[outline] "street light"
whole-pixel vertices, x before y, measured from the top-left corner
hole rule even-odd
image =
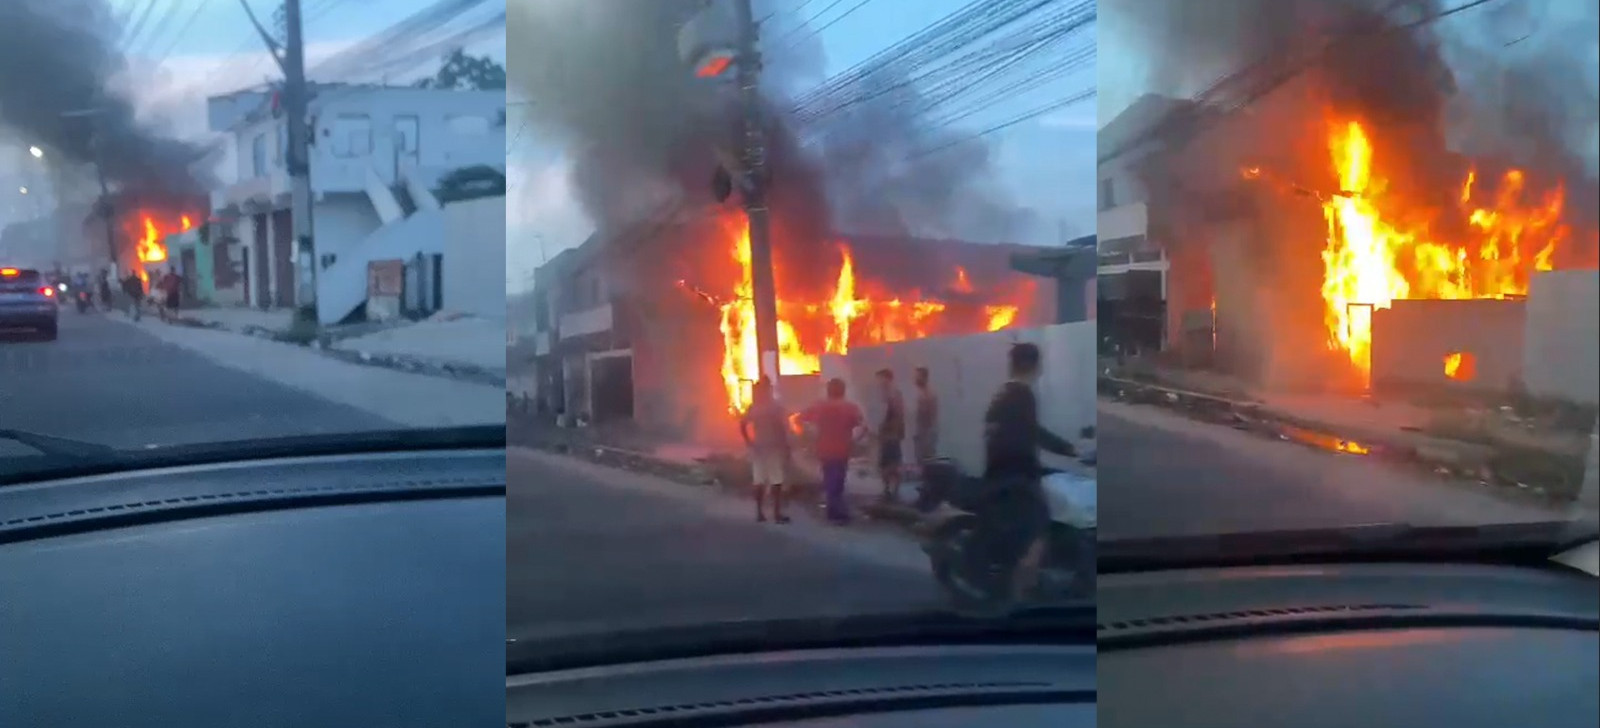
[[[29,146],[29,153],[35,158],[42,159],[44,155],[43,151],[40,147],[36,146]]]

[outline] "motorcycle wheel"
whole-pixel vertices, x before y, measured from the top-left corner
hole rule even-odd
[[[942,527],[932,537],[928,551],[933,575],[951,601],[952,606],[957,613],[974,618],[991,618],[1003,616],[1012,611],[1010,570],[994,565],[977,553],[979,547],[976,543],[977,523],[976,518],[958,518]]]

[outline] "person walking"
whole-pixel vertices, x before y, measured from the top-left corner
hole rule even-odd
[[[938,396],[931,387],[929,370],[925,367],[917,367],[914,373],[914,383],[917,393],[913,413],[913,442],[914,456],[919,465],[937,457],[939,404]]]
[[[127,278],[123,280],[124,293],[130,297],[130,309],[129,314],[134,321],[138,321],[141,316],[143,303],[146,293],[143,280],[135,273],[130,273]]]
[[[176,318],[177,313],[181,300],[181,293],[182,279],[175,266],[166,271],[160,280],[159,285],[162,296],[160,309],[162,320],[169,322]]]
[[[767,522],[765,500],[769,490],[772,497],[772,521],[781,524],[788,523],[790,519],[783,514],[783,486],[790,459],[788,418],[780,402],[774,397],[770,381],[763,377],[754,384],[752,402],[739,419],[740,433],[749,453],[755,492],[756,518],[757,522]]]
[[[1042,372],[1042,358],[1038,345],[1024,342],[1012,345],[1009,354],[1009,377],[993,398],[984,416],[985,465],[984,479],[1001,492],[992,507],[999,508],[995,522],[1007,524],[1017,538],[1019,557],[1014,567],[1012,584],[1014,597],[1020,601],[1036,586],[1051,517],[1042,484],[1044,469],[1038,452],[1043,450],[1067,457],[1077,456],[1076,448],[1068,441],[1045,428],[1040,423],[1035,386]]]
[[[886,502],[898,502],[904,460],[902,447],[906,428],[906,410],[904,400],[895,384],[892,369],[882,369],[875,374],[884,406],[883,416],[876,429],[878,444],[878,469],[883,488],[880,498]]]
[[[841,526],[849,522],[849,513],[844,497],[844,492],[850,457],[865,421],[859,406],[845,399],[846,385],[842,379],[834,378],[825,384],[826,395],[824,399],[813,404],[800,413],[799,422],[815,429],[813,452],[820,465],[825,502],[825,513],[830,522]]]

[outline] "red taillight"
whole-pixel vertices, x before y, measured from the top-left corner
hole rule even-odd
[[[48,287],[43,287],[39,290],[41,294],[47,297],[51,297],[55,296],[56,292],[54,288]]]
[[[4,268],[0,270],[0,276],[7,277],[15,277],[21,274],[17,268]]]

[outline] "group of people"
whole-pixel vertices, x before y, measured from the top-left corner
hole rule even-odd
[[[155,282],[154,290],[161,295],[157,300],[158,312],[163,320],[168,320],[176,313],[181,303],[183,278],[174,265],[162,272]],[[92,283],[87,272],[79,272],[74,276],[72,284],[75,290],[93,290],[105,311],[114,308],[113,290],[108,269],[101,269]],[[130,272],[128,276],[119,282],[122,291],[129,299],[132,309],[130,313],[137,316],[149,294],[145,287],[145,280],[135,272]]]
[[[985,460],[983,478],[1003,495],[994,501],[1001,518],[1025,545],[1014,575],[1019,596],[1033,583],[1041,559],[1050,518],[1041,483],[1044,472],[1040,450],[1075,457],[1074,445],[1041,426],[1035,387],[1042,371],[1042,354],[1035,343],[1014,343],[1010,350],[1008,378],[992,399],[984,415]],[[844,495],[849,462],[859,443],[869,438],[877,444],[876,463],[882,486],[882,500],[897,502],[904,468],[902,445],[909,423],[914,456],[919,464],[938,457],[939,400],[931,385],[928,368],[918,367],[913,377],[917,396],[910,417],[890,369],[875,373],[882,409],[870,424],[859,406],[846,399],[846,382],[832,378],[825,384],[825,397],[799,411],[796,421],[813,432],[812,454],[820,466],[826,517],[832,523],[844,525],[850,518]],[[767,498],[771,498],[772,522],[789,523],[783,512],[784,484],[792,452],[791,424],[787,411],[775,397],[770,382],[763,378],[754,385],[752,401],[740,420],[740,432],[750,452],[757,520],[767,522]]]

